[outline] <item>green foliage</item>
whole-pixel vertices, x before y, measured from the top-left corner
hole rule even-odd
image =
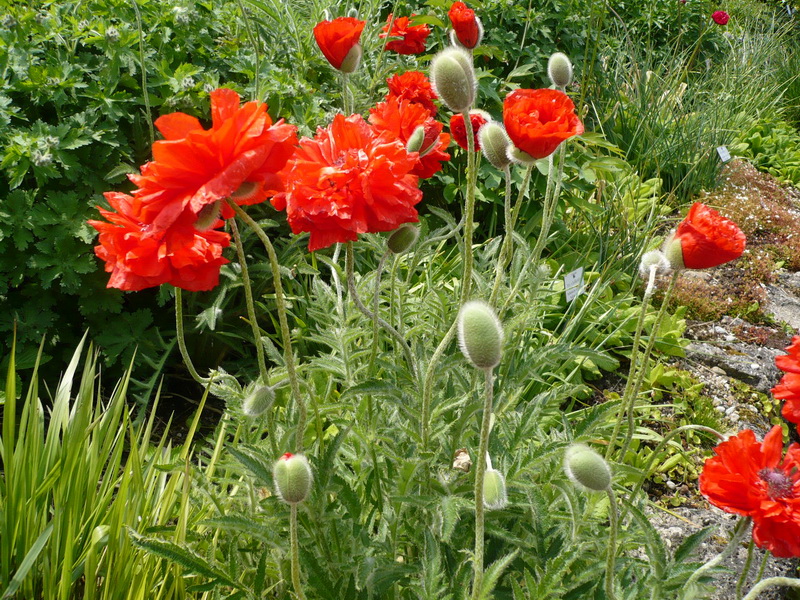
[[[800,132],[793,126],[783,121],[762,119],[743,132],[739,138],[741,145],[737,147],[738,152],[750,159],[754,166],[773,175],[779,180],[796,186],[800,185]]]

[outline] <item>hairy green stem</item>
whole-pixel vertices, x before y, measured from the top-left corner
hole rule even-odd
[[[302,586],[300,572],[299,551],[297,517],[297,503],[291,503],[290,526],[291,562],[291,574],[293,587],[296,597],[300,600],[305,600],[305,595]]]
[[[182,294],[182,288],[175,287],[176,336],[180,352],[185,365],[190,374],[195,381],[201,385],[206,386],[210,381],[210,379],[201,377],[196,370],[190,357],[186,346],[183,323]]]
[[[474,494],[475,508],[475,546],[473,560],[473,577],[472,600],[476,600],[480,598],[484,572],[484,505],[483,490],[487,461],[488,445],[490,430],[493,399],[493,369],[485,369],[485,395],[475,476]]]
[[[349,292],[353,300],[360,312],[369,318],[374,320],[393,337],[404,352],[412,378],[416,378],[416,370],[412,352],[406,341],[400,333],[391,325],[378,315],[365,306],[360,298],[355,284],[354,267],[354,259],[352,242],[347,242],[346,247],[346,274]]]
[[[747,580],[752,561],[755,542],[751,538],[748,548],[746,560],[736,586],[735,595],[736,600],[741,600],[743,588]]]
[[[756,578],[756,583],[762,580],[764,573],[770,557],[772,553],[765,551],[762,558]]]
[[[468,109],[462,112],[465,125],[468,148],[468,160],[466,177],[467,183],[467,190],[464,214],[464,242],[462,268],[462,285],[460,299],[461,305],[469,299],[472,281],[473,257],[472,247],[474,226],[474,216],[477,161],[478,156],[475,151],[474,134]]]
[[[257,321],[251,285],[249,276],[249,272],[241,238],[235,219],[230,219],[230,224],[236,248],[241,270],[245,294],[246,305],[248,317],[253,335],[256,348],[260,378],[263,385],[267,385],[269,381],[268,372],[266,366],[263,345],[261,339],[261,331]]]
[[[457,327],[457,321],[454,320],[453,324],[443,337],[430,359],[424,376],[423,385],[423,392],[421,418],[421,435],[423,451],[427,451],[429,444],[429,432],[430,410],[433,383],[435,372],[435,368],[444,352],[446,348],[452,340],[455,334]]]
[[[756,600],[761,592],[771,587],[782,586],[800,589],[800,579],[784,577],[773,577],[761,581],[753,587],[750,591],[744,598],[744,600]]]
[[[145,62],[144,39],[144,35],[140,11],[138,5],[138,0],[132,0],[132,4],[134,9],[138,33],[139,56],[141,75],[141,80],[142,94],[146,113],[150,136],[150,143],[154,144],[155,136],[147,83],[147,67]]]
[[[739,519],[734,529],[731,539],[725,549],[715,557],[705,563],[694,572],[687,581],[684,587],[684,599],[689,600],[694,592],[693,588],[698,580],[706,573],[727,559],[737,548],[746,532],[751,521],[751,517],[744,517]],[[750,598],[752,592],[745,598]]]
[[[657,339],[661,324],[666,313],[667,306],[670,298],[673,292],[678,278],[680,274],[680,270],[676,270],[671,278],[655,321],[644,352],[642,356],[638,374],[635,379],[633,387],[630,392],[630,409],[628,419],[628,426],[624,442],[620,451],[619,460],[623,460],[630,446],[633,435],[633,417],[632,412],[647,370],[649,359]]]
[[[609,542],[606,561],[605,586],[605,591],[607,600],[616,600],[616,596],[614,590],[614,575],[615,569],[616,545],[619,518],[617,505],[613,490],[609,487],[606,492],[609,499],[609,515],[610,521]]]
[[[380,290],[382,273],[387,259],[390,255],[390,251],[386,250],[381,258],[375,272],[375,286],[373,294],[373,314],[372,345],[369,364],[369,373],[374,376],[374,366],[377,355],[378,341],[378,328],[379,326],[378,319],[380,300]]]
[[[228,203],[236,213],[255,233],[266,249],[272,271],[276,305],[284,351],[284,355],[293,401],[298,411],[297,430],[295,444],[297,453],[302,452],[304,444],[303,440],[307,415],[306,403],[300,393],[300,388],[295,366],[291,335],[288,323],[285,299],[283,292],[280,267],[275,250],[268,236],[253,218],[232,200],[228,199]]]
[[[260,100],[260,81],[261,59],[261,50],[259,40],[252,30],[250,19],[243,4],[242,0],[237,0],[237,3],[242,14],[242,16],[245,26],[246,33],[253,47],[255,56],[254,75],[254,95],[256,100]]]

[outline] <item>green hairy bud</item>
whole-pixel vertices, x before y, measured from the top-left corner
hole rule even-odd
[[[387,246],[390,251],[395,254],[402,254],[409,250],[414,244],[418,238],[419,234],[419,230],[416,226],[409,224],[404,224],[392,233],[387,240]]]
[[[550,58],[548,64],[548,75],[552,83],[557,87],[562,89],[569,85],[572,81],[573,75],[573,68],[570,59],[564,53],[556,52]]]
[[[278,495],[285,503],[294,504],[304,501],[310,490],[313,478],[308,461],[305,456],[286,453],[276,461],[273,470],[273,475]]]
[[[245,415],[252,418],[260,416],[266,412],[271,406],[275,399],[275,393],[272,387],[261,385],[254,388],[246,397],[242,405],[242,410]]]
[[[464,355],[477,369],[492,369],[499,364],[502,352],[503,332],[502,326],[493,309],[483,301],[470,301],[464,304],[459,314],[457,323],[459,347]]]
[[[502,125],[493,121],[489,121],[482,126],[478,133],[479,142],[483,153],[487,160],[499,170],[504,170],[511,162],[508,156],[508,150],[511,145],[511,141]]]
[[[485,471],[483,487],[483,498],[484,506],[490,510],[498,510],[504,508],[507,504],[507,497],[505,480],[503,474],[494,469],[490,468]]]
[[[564,467],[567,475],[571,481],[580,487],[592,491],[605,491],[610,489],[612,478],[610,467],[603,457],[591,448],[582,444],[574,444],[567,449],[565,454]]]
[[[466,51],[451,47],[435,55],[431,65],[431,81],[435,92],[450,110],[457,113],[468,111],[475,99],[476,89],[476,82],[471,58]]]

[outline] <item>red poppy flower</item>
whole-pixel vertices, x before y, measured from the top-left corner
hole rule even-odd
[[[425,43],[428,36],[431,32],[430,28],[427,24],[411,25],[409,17],[401,17],[395,18],[390,14],[387,20],[387,24],[383,28],[383,33],[378,36],[381,38],[391,37],[401,39],[395,39],[388,41],[384,49],[394,51],[400,54],[418,54],[425,51]],[[391,23],[391,31],[388,30]],[[412,13],[411,17],[416,16]]]
[[[416,222],[418,218],[415,206],[421,199],[422,193],[418,188],[418,178],[410,173],[416,164],[416,154],[407,152],[402,142],[378,135],[358,113],[346,118],[339,113],[328,129],[319,129],[314,139],[303,138],[295,155],[284,172],[286,191],[273,197],[272,202],[277,210],[287,210],[287,220],[294,233],[310,232],[309,251],[325,248],[337,242],[355,241],[359,233],[391,231],[406,222]]]
[[[782,414],[787,421],[800,425],[800,373],[787,372],[783,377],[771,391],[774,397],[779,400],[783,400]]]
[[[280,189],[280,179],[277,175],[292,155],[297,141],[295,126],[286,124],[281,120],[274,124],[267,112],[267,106],[260,102],[248,102],[241,106],[238,94],[230,89],[219,89],[211,92],[212,128],[205,131],[197,118],[178,112],[159,117],[154,124],[166,138],[153,144],[153,161],[142,167],[141,175],[129,177],[140,188],[134,194],[137,205],[135,209],[141,221],[159,229],[167,229],[187,207],[196,216],[204,207],[231,197],[241,205],[261,202]],[[229,207],[222,205],[222,217],[227,218],[234,214]]]
[[[554,152],[560,143],[569,138],[583,133],[584,127],[577,115],[572,100],[565,94],[557,90],[545,89],[518,89],[508,94],[504,100],[503,111],[503,120],[507,133],[516,147],[536,159],[547,157]]]
[[[461,113],[451,116],[450,123],[450,130],[454,140],[463,149],[468,150],[468,143],[464,118]],[[470,113],[470,117],[473,133],[475,151],[480,151],[481,149],[478,138],[478,132],[483,125],[491,120],[491,117],[483,111],[473,109]]]
[[[800,335],[792,337],[792,343],[786,348],[787,354],[776,357],[775,362],[777,367],[783,371],[789,373],[795,373],[800,374]]]
[[[746,243],[745,235],[734,222],[722,216],[717,212],[701,203],[694,203],[687,214],[665,246],[667,256],[674,267],[680,267],[680,260],[673,260],[673,254],[679,254],[678,259],[682,259],[683,267],[690,269],[702,269],[714,267],[736,259],[743,253]]]
[[[358,43],[366,22],[352,17],[339,17],[330,21],[322,21],[315,26],[313,31],[315,39],[322,53],[334,68],[341,69],[343,63],[348,54]]]
[[[729,15],[724,11],[715,11],[712,15],[712,19],[716,24],[721,25],[726,25],[729,20]]]
[[[800,445],[792,444],[782,458],[782,431],[780,426],[774,426],[761,444],[757,441],[753,432],[746,430],[715,447],[715,456],[707,460],[700,476],[700,491],[711,503],[727,512],[752,517],[754,523],[753,538],[758,547],[769,549],[776,557],[800,556],[800,449]]]
[[[99,245],[95,247],[95,254],[106,263],[105,270],[111,274],[108,286],[130,291],[135,291],[168,283],[189,291],[204,291],[212,289],[218,284],[220,267],[229,261],[222,256],[222,250],[229,245],[230,239],[227,233],[211,230],[200,232],[193,227],[195,217],[187,211],[177,217],[170,227],[160,230],[141,223],[134,209],[135,199],[123,193],[109,192],[104,195],[115,210],[98,209],[109,222],[90,220],[89,224],[99,231]]]
[[[398,140],[407,146],[409,139],[420,125],[424,128],[424,138],[418,154],[417,161],[411,173],[422,179],[426,179],[442,169],[441,162],[450,160],[450,155],[445,151],[450,142],[450,134],[442,133],[443,125],[435,120],[427,110],[422,105],[405,100],[399,101],[393,98],[370,109],[369,121],[377,133],[385,135],[391,140]]]
[[[458,40],[465,48],[472,49],[476,47],[480,42],[482,35],[482,27],[473,10],[468,8],[464,2],[458,1],[452,4],[448,14],[452,26]]]
[[[414,103],[420,104],[428,110],[431,115],[435,116],[437,112],[437,107],[432,100],[438,99],[429,80],[424,73],[417,71],[408,71],[402,74],[393,76],[387,79],[389,91],[386,100],[393,98],[400,100],[408,100]]]

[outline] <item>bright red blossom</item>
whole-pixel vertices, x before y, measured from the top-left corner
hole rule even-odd
[[[353,47],[358,44],[366,22],[352,17],[339,17],[330,21],[322,21],[315,26],[313,31],[315,39],[322,53],[335,69],[340,69],[344,60]]]
[[[729,20],[729,15],[724,11],[715,11],[712,15],[712,19],[716,24],[721,25],[726,25]]]
[[[468,150],[468,143],[464,117],[461,113],[451,116],[450,123],[450,130],[454,140],[463,149]],[[474,110],[470,112],[470,119],[473,131],[474,151],[481,151],[478,137],[478,133],[481,127],[490,120],[483,111]]]
[[[474,10],[470,9],[464,2],[458,1],[452,4],[448,14],[452,26],[458,40],[465,48],[472,49],[479,44],[481,36],[481,27],[475,15]]]
[[[415,206],[421,199],[422,193],[418,188],[418,178],[411,173],[416,163],[416,153],[408,153],[402,143],[379,135],[357,114],[346,118],[339,113],[327,129],[319,129],[314,139],[303,138],[295,155],[283,173],[286,191],[275,196],[271,201],[277,210],[286,209],[288,222],[294,233],[310,232],[309,250],[314,251],[339,242],[355,241],[359,233],[391,231],[406,222],[416,222],[418,218]]]
[[[771,391],[774,397],[779,400],[783,400],[782,414],[787,421],[800,425],[800,373],[787,372],[783,377]]]
[[[274,125],[263,102],[248,102],[241,106],[238,94],[230,89],[217,89],[211,93],[212,127],[206,131],[195,117],[180,112],[164,115],[154,123],[166,139],[153,143],[153,161],[143,166],[140,176],[129,176],[139,188],[134,194],[136,204],[134,208],[141,221],[162,230],[170,226],[187,207],[195,216],[206,206],[231,197],[240,205],[261,202],[282,188],[278,174],[292,155],[297,141],[296,127],[279,121]],[[227,218],[233,215],[232,209],[223,204],[222,217]]]
[[[575,108],[571,99],[561,91],[548,89],[518,89],[508,94],[504,100],[503,111],[503,119],[506,130],[511,140],[516,147],[536,159],[544,158],[553,153],[561,142],[575,135],[581,135],[584,131],[583,125],[575,112]]]
[[[800,335],[798,335],[793,337],[790,346],[786,347],[787,354],[776,357],[775,362],[777,367],[783,371],[789,373],[795,373],[800,374]]]
[[[734,222],[722,216],[716,211],[701,203],[694,203],[685,218],[678,226],[669,243],[679,242],[681,247],[683,263],[686,268],[693,269],[702,269],[714,267],[736,259],[743,253],[746,243],[745,235]]]
[[[728,512],[751,517],[754,523],[753,539],[760,548],[767,548],[777,557],[800,556],[800,457],[800,444],[791,444],[784,457],[781,426],[774,426],[761,444],[757,441],[753,432],[746,430],[715,447],[715,456],[707,460],[700,476],[700,490],[712,504]]]
[[[220,266],[228,262],[222,255],[222,250],[229,245],[230,239],[227,233],[212,230],[200,232],[193,227],[194,216],[187,211],[178,216],[167,230],[159,230],[141,223],[134,210],[135,199],[123,193],[109,192],[104,195],[116,212],[99,208],[101,214],[109,222],[90,220],[89,224],[99,231],[99,245],[95,247],[96,255],[106,262],[105,270],[111,274],[108,286],[128,291],[135,291],[168,283],[189,291],[207,291],[218,285]]]
[[[408,71],[399,75],[395,75],[387,79],[389,91],[387,95],[386,100],[393,98],[400,100],[408,100],[414,103],[420,104],[428,110],[433,117],[437,112],[437,107],[432,100],[438,99],[429,80],[424,73],[417,71]]]
[[[435,120],[423,106],[406,100],[399,101],[393,98],[370,109],[369,121],[377,133],[387,136],[392,140],[398,140],[406,147],[410,137],[419,126],[423,126],[425,133],[416,163],[411,173],[422,179],[426,179],[442,169],[441,162],[450,160],[450,156],[446,151],[450,141],[450,135],[442,133],[443,125]]]
[[[390,14],[387,20],[387,24],[383,28],[383,33],[378,36],[381,38],[393,37],[391,38],[401,38],[388,41],[384,49],[394,51],[400,54],[418,54],[424,52],[426,40],[431,32],[430,28],[427,24],[411,25],[410,17],[399,17],[395,18]],[[416,15],[412,14],[412,18]],[[389,29],[391,24],[391,32]]]

